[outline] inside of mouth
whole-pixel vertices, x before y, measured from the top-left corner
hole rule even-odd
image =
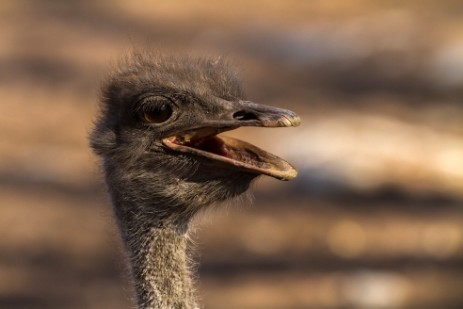
[[[193,148],[205,152],[217,155],[237,161],[253,165],[253,166],[262,167],[264,166],[265,162],[263,162],[259,155],[252,151],[252,150],[245,147],[239,147],[235,144],[231,145],[227,143],[221,138],[215,134],[212,135],[204,136],[194,139],[189,138],[187,139],[183,138],[186,136],[176,136],[172,143],[186,147]]]

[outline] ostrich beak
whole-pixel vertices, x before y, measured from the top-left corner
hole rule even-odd
[[[273,127],[284,127],[299,126],[301,122],[300,117],[295,113],[289,110],[275,107],[268,106],[247,101],[239,101],[237,105],[239,109],[238,111],[234,112],[232,116],[239,126],[250,126]]]
[[[186,131],[180,132],[163,140],[163,144],[170,149],[179,152],[200,156],[224,166],[249,172],[266,175],[282,180],[289,180],[296,177],[297,171],[292,165],[279,157],[242,140],[224,136],[217,134],[245,126],[270,127],[287,127],[298,126],[301,121],[297,114],[289,110],[267,106],[247,101],[229,102],[221,102],[226,112],[216,116],[211,116],[197,127]]]

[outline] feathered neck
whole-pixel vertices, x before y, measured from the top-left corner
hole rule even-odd
[[[139,308],[148,309],[193,309],[198,308],[194,299],[194,291],[186,252],[188,243],[187,228],[171,223],[146,224],[140,227],[140,222],[135,222],[125,221],[124,223],[120,222],[120,225],[127,249],[134,282],[136,295]]]

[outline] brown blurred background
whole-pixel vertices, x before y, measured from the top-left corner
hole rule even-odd
[[[112,62],[135,46],[162,46],[167,49],[208,52],[230,56],[241,70],[250,100],[290,108],[302,115],[302,127],[281,130],[241,129],[236,134],[293,162],[301,172],[297,180],[287,183],[264,178],[255,185],[255,205],[228,209],[228,213],[211,215],[196,233],[199,278],[198,293],[205,308],[231,309],[332,308],[463,308],[463,2],[458,0],[373,1],[369,0],[291,1],[285,0],[253,1],[0,1],[0,308],[133,308],[121,247],[95,156],[90,153],[86,138],[95,115],[99,81]]]

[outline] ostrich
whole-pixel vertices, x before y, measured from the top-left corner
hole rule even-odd
[[[260,175],[267,175],[284,181],[294,178],[297,172],[290,164],[276,156],[246,142],[217,134],[244,126],[281,127],[297,126],[301,120],[295,113],[288,110],[256,104],[245,100],[237,77],[223,60],[144,53],[134,54],[121,63],[102,88],[100,112],[90,137],[91,148],[101,157],[106,181],[114,212],[125,246],[136,293],[139,308],[163,308],[189,309],[198,308],[194,295],[187,252],[189,224],[196,213],[212,204],[230,199],[245,192],[253,179]]]

